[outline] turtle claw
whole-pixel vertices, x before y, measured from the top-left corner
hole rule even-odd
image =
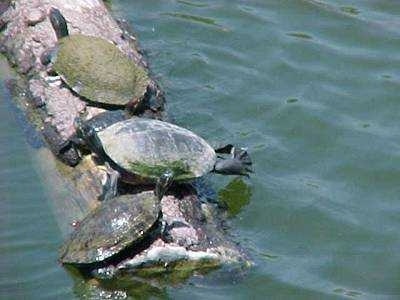
[[[254,173],[253,169],[252,169],[249,167],[245,167],[245,170],[250,173]]]
[[[244,165],[252,166],[252,161],[250,157],[250,156],[247,151],[247,148],[242,148],[238,149],[234,148],[233,153],[233,158],[239,159]]]

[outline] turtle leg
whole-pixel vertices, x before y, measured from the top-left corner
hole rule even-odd
[[[41,54],[40,58],[40,62],[45,66],[49,65],[51,63],[52,59],[55,55],[56,54],[56,50],[55,48],[51,48],[46,50]],[[48,73],[55,74],[56,74],[56,72],[52,70],[49,70]]]
[[[252,173],[253,171],[251,168],[252,162],[246,148],[240,148],[238,149],[232,146],[231,151],[231,158],[222,159],[218,160],[215,165],[213,172],[226,175],[240,175],[244,176],[249,177],[248,173]]]
[[[133,99],[127,103],[126,108],[126,109],[130,114],[134,115],[140,113],[143,109],[143,103],[142,99],[136,98]]]
[[[166,171],[165,173],[160,176],[157,180],[155,190],[155,194],[158,198],[161,202],[161,200],[168,188],[171,184],[173,180],[173,173],[170,171]]]
[[[155,113],[159,112],[162,108],[165,102],[164,95],[160,91],[156,83],[155,82],[151,82],[148,86],[147,90],[149,101],[148,100],[148,105],[150,110]]]
[[[166,220],[163,219],[161,222],[160,236],[161,238],[164,242],[168,243],[172,242],[172,238],[169,232],[169,227]]]
[[[119,174],[118,172],[111,168],[108,162],[106,162],[104,166],[104,169],[106,173],[106,179],[103,185],[102,186],[103,189],[101,195],[99,196],[99,200],[101,201],[105,201],[109,200],[113,198],[117,195],[117,191]]]
[[[50,10],[49,17],[50,21],[58,39],[68,36],[69,34],[67,26],[67,23],[64,17],[61,13],[57,8],[52,7]]]
[[[75,135],[69,138],[70,142],[74,143],[73,144],[73,145],[80,146],[84,146],[86,145],[85,140]]]
[[[191,225],[187,222],[185,220],[177,219],[171,221],[173,222],[168,222],[164,219],[162,219],[161,223],[160,236],[161,238],[164,242],[169,243],[173,242],[173,236],[172,236],[170,231],[174,228],[183,227],[191,227]]]

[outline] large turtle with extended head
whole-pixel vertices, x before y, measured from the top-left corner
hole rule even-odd
[[[133,246],[146,242],[146,238],[150,240],[160,233],[161,227],[161,211],[159,198],[151,191],[147,191],[139,194],[119,196],[104,202],[96,209],[87,215],[79,224],[71,236],[64,244],[60,250],[60,261],[65,264],[84,265],[93,265],[97,267],[110,262],[116,255]]]
[[[147,73],[143,68],[138,66],[111,42],[101,38],[79,34],[69,35],[66,21],[58,9],[52,8],[50,11],[49,17],[58,39],[58,45],[49,54],[42,56],[42,62],[47,63],[52,62],[52,68],[72,90],[94,105],[101,106],[108,108],[125,106],[134,111],[139,105],[145,97],[150,83]]]
[[[76,123],[77,127],[77,136],[84,141],[89,148],[101,158],[110,164],[112,168],[120,172],[122,180],[130,183],[147,182],[157,183],[156,188],[158,194],[162,196],[172,181],[185,181],[200,177],[210,172],[214,172],[229,175],[248,175],[251,170],[251,160],[246,150],[242,148],[237,149],[231,145],[215,150],[202,138],[188,130],[170,123],[152,119],[134,117],[127,120],[119,121],[107,127],[105,126],[97,130],[90,122],[84,122],[78,119]],[[231,157],[223,159],[216,154],[227,152],[231,153]]]

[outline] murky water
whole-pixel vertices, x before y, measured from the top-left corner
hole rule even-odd
[[[168,110],[178,124],[193,130],[213,142],[233,142],[248,146],[256,165],[256,172],[249,181],[230,183],[242,190],[244,207],[233,207],[230,224],[233,235],[249,252],[256,264],[244,278],[207,276],[194,278],[183,284],[162,289],[138,287],[131,295],[183,299],[326,299],[332,298],[379,299],[400,299],[400,216],[400,123],[398,118],[400,86],[400,2],[393,0],[341,1],[337,0],[223,1],[150,0],[144,1],[114,0],[113,9],[132,23],[149,58],[153,72],[167,92]],[[0,298],[9,299],[71,298],[89,294],[79,282],[75,283],[56,262],[56,250],[61,238],[42,183],[37,176],[23,132],[12,115],[6,94],[2,88],[3,99],[0,103],[0,206],[1,210],[0,251]],[[229,184],[229,179],[215,176],[208,179],[217,190]],[[219,195],[224,199],[230,194],[228,189]]]

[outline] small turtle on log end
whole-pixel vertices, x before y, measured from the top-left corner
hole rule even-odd
[[[87,215],[79,224],[69,238],[60,249],[60,259],[61,263],[89,267],[98,268],[106,265],[124,255],[134,255],[136,251],[152,241],[162,233],[162,216],[160,202],[157,196],[151,191],[147,191],[139,194],[119,196],[108,201],[103,202],[99,207]]]
[[[74,92],[83,98],[91,105],[109,109],[126,108],[133,113],[141,112],[144,102],[150,98],[150,85],[151,81],[145,69],[137,65],[127,56],[123,53],[111,42],[101,38],[97,37],[78,34],[69,35],[66,20],[58,9],[52,8],[50,11],[49,17],[58,39],[58,45],[53,49],[45,52],[40,59],[43,64],[52,63],[52,71],[55,71],[70,88]]]

